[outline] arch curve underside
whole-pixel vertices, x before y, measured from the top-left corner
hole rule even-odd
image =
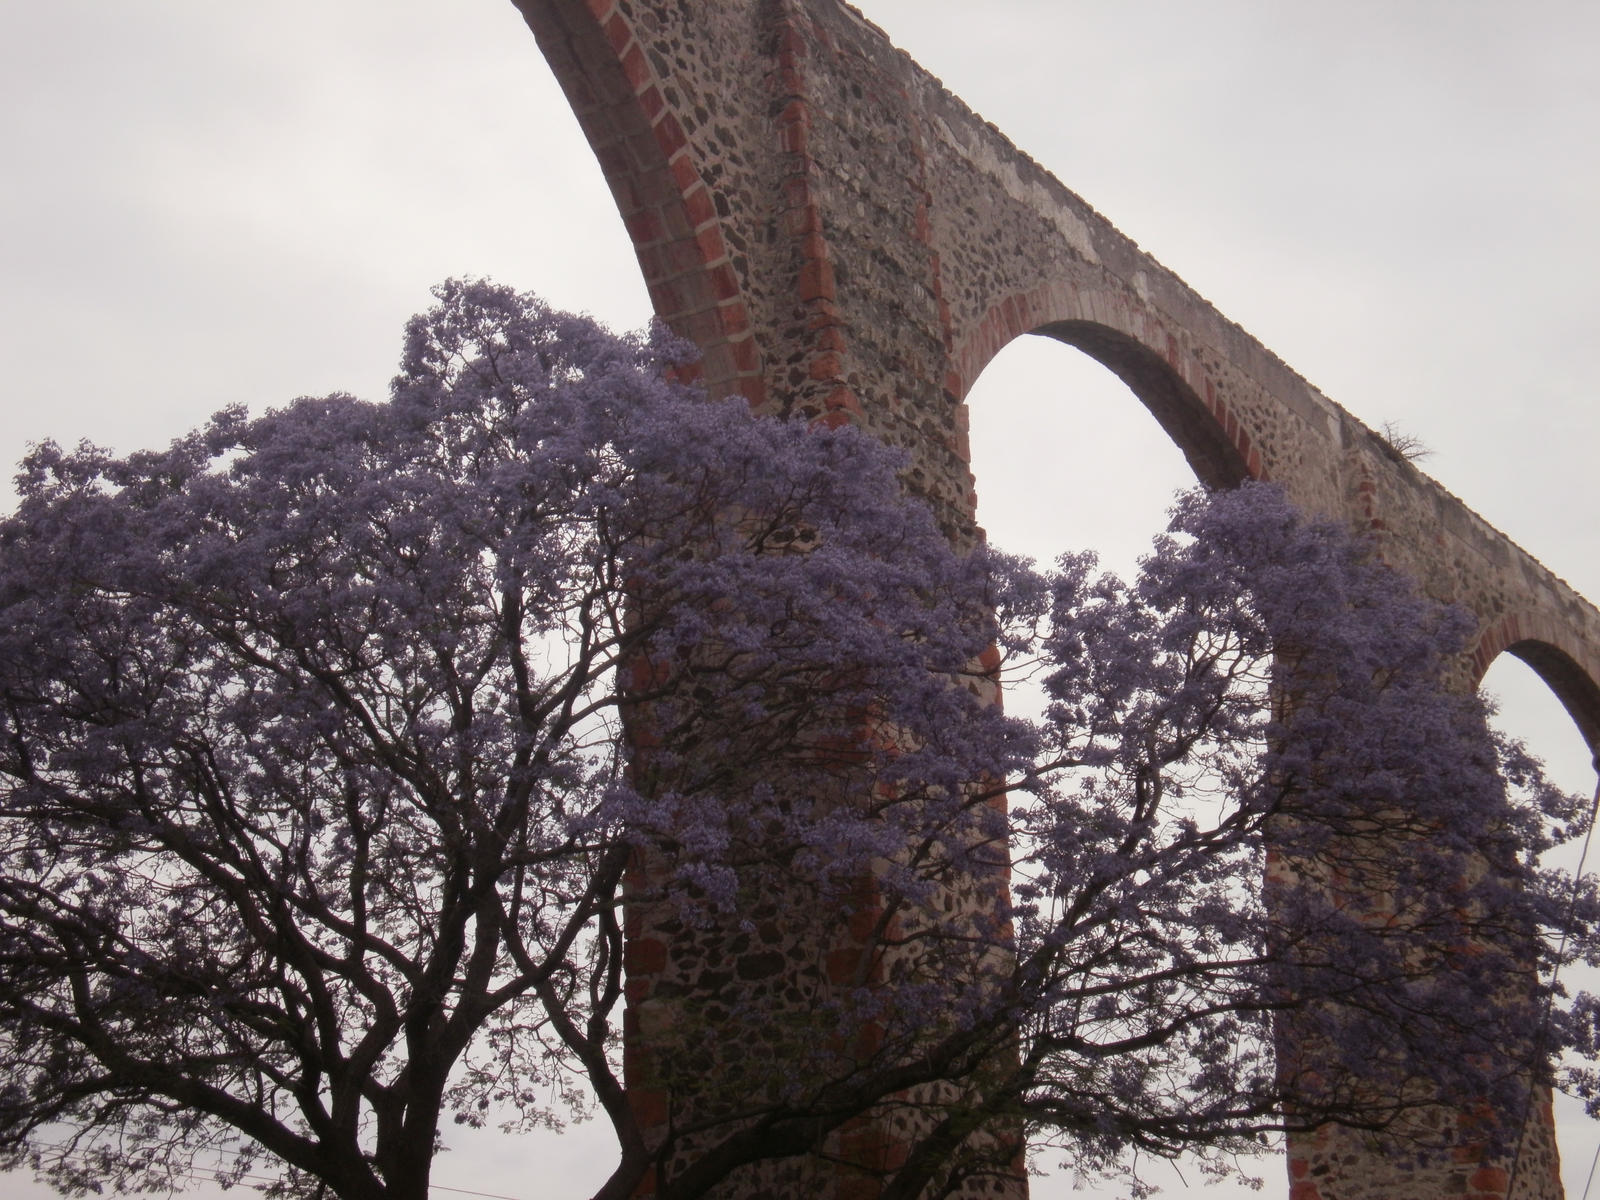
[[[1247,461],[1203,401],[1163,357],[1126,334],[1091,321],[1057,321],[1037,328],[1033,332],[1071,346],[1088,355],[1115,374],[1142,403],[1183,454],[1198,479],[1209,488],[1230,488],[1252,477]]]
[[[1523,639],[1506,646],[1505,651],[1529,666],[1549,688],[1565,709],[1600,767],[1600,684],[1566,652],[1548,643],[1533,639]]]

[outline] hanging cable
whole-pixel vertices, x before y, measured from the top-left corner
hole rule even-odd
[[[1555,994],[1568,937],[1567,929],[1570,925],[1593,836],[1596,818],[1600,811],[1600,754],[1591,761],[1597,775],[1595,795],[1590,809],[1584,842],[1569,894],[1567,918],[1564,924],[1537,1037],[1535,1063],[1543,1055]],[[1508,1178],[1506,1193],[1507,1200],[1511,1200],[1526,1138],[1528,1123],[1532,1113],[1536,1084],[1534,1076],[1530,1073],[1528,1091]],[[1595,1167],[1592,1163],[1589,1176],[1592,1182]],[[1587,1182],[1584,1195],[1589,1195]]]
[[[186,1169],[173,1169],[170,1174],[195,1182],[214,1182],[223,1176],[224,1172],[218,1168],[191,1163]],[[480,1197],[486,1200],[525,1200],[525,1198],[430,1183],[428,1191]],[[238,1183],[263,1191],[266,1187],[279,1182],[278,1177],[254,1173],[246,1173],[236,1177]],[[45,1149],[67,1152],[67,1148],[63,1143],[35,1143]]]
[[[1581,1200],[1587,1200],[1590,1192],[1590,1187],[1594,1179],[1597,1165],[1600,1165],[1600,1144],[1597,1144],[1596,1150],[1592,1159]]]

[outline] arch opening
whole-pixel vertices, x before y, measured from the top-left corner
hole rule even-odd
[[[1165,529],[1174,495],[1200,479],[1214,486],[1231,486],[1246,476],[1220,473],[1201,475],[1187,434],[1175,435],[1159,404],[1150,403],[1149,371],[1132,352],[1114,353],[1101,344],[1094,351],[1074,343],[1080,329],[1063,338],[1050,326],[1010,341],[986,365],[967,393],[972,471],[976,482],[978,522],[995,546],[1048,564],[1065,551],[1094,550],[1102,567],[1130,580],[1153,537]],[[1177,1161],[1143,1160],[1137,1167],[1142,1180],[1173,1192],[1187,1190],[1202,1168],[1186,1157]],[[1007,711],[1030,717],[1041,713],[1045,696],[1034,680],[1008,680],[1004,698]],[[1078,1194],[1070,1170],[1063,1168],[1029,1179],[1031,1200],[1065,1200]],[[1239,1181],[1230,1181],[1205,1189],[1211,1200],[1240,1200],[1258,1194]],[[1269,1156],[1254,1170],[1271,1186],[1283,1169]]]
[[[1547,777],[1556,785],[1580,796],[1594,795],[1596,786],[1594,721],[1600,716],[1600,690],[1577,663],[1557,648],[1533,639],[1511,644],[1493,660],[1478,686],[1499,708],[1492,722],[1496,728],[1521,740],[1545,765]],[[1598,1138],[1593,1120],[1585,1114],[1582,1100],[1557,1092],[1553,1098],[1553,1116],[1562,1177],[1567,1196],[1582,1194]],[[1597,867],[1596,848],[1591,846],[1585,863],[1581,841],[1558,846],[1545,857],[1548,864],[1592,875]],[[1570,991],[1600,992],[1600,971],[1575,965],[1562,972],[1561,983]]]
[[[1142,411],[1124,378],[1092,355],[1042,330],[1040,335],[1014,339],[987,364],[967,394],[972,470],[976,481],[977,519],[994,545],[1048,563],[1066,551],[1095,550],[1103,565],[1127,577],[1156,534],[1164,529],[1174,494],[1196,482],[1191,459],[1160,422]]]
[[[1071,345],[1109,370],[1138,398],[1186,460],[1196,479],[1212,488],[1234,487],[1252,475],[1248,461],[1202,400],[1167,360],[1129,335],[1097,323],[1069,319],[1040,326],[1033,333]]]
[[[1560,704],[1583,739],[1591,757],[1600,756],[1600,687],[1579,664],[1559,648],[1534,639],[1526,639],[1506,646],[1506,653],[1527,666]],[[1492,663],[1482,685],[1495,690],[1489,679],[1504,680],[1505,676],[1495,670],[1505,658],[1503,654]],[[1502,682],[1497,686],[1508,686]]]

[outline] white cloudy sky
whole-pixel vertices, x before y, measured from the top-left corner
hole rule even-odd
[[[869,0],[863,10],[984,116],[1334,399],[1373,425],[1394,420],[1435,451],[1422,466],[1586,594],[1600,598],[1594,519],[1600,412],[1593,403],[1594,327],[1600,304],[1600,7],[1577,0],[1079,0]],[[286,0],[255,6],[187,0],[9,2],[0,6],[0,364],[0,459],[14,464],[29,439],[86,437],[125,450],[169,440],[228,402],[264,406],[331,389],[381,396],[397,357],[400,325],[446,274],[487,274],[627,328],[649,315],[629,248],[596,168],[533,42],[507,0]],[[985,375],[972,399],[982,519],[997,541],[1041,555],[1089,544],[1126,563],[1184,477],[1181,461],[1126,391],[1073,351],[1046,343],[1014,347]],[[485,1141],[439,1162],[438,1182],[523,1197],[581,1194],[602,1153],[572,1138],[529,1148]],[[1537,741],[1578,789],[1594,785],[1573,730],[1517,663],[1491,672],[1515,730]],[[1579,1194],[1596,1138],[1564,1129],[1569,1191]],[[1058,1180],[1035,1188],[1042,1199],[1067,1194]]]

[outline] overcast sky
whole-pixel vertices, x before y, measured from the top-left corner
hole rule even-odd
[[[1373,426],[1392,420],[1433,449],[1425,470],[1587,595],[1600,598],[1595,522],[1600,413],[1593,402],[1594,324],[1600,309],[1600,6],[1575,0],[1208,0],[988,0],[874,0],[863,10],[970,105],[1324,392]],[[257,6],[198,0],[11,0],[0,6],[0,211],[7,234],[0,241],[0,459],[14,464],[31,438],[90,439],[124,450],[167,442],[228,402],[264,406],[334,389],[380,397],[398,357],[400,326],[447,274],[486,274],[629,328],[649,312],[628,243],[594,163],[530,36],[507,0],[284,0]],[[1043,557],[1087,544],[1125,565],[1187,475],[1181,459],[1121,385],[1073,350],[1034,342],[1005,352],[972,396],[980,517],[996,541]],[[571,1139],[535,1152],[489,1140],[438,1163],[439,1182],[522,1197],[579,1195],[604,1154]],[[1542,747],[1576,789],[1594,786],[1570,723],[1515,663],[1491,672],[1513,728]],[[1569,1193],[1581,1194],[1595,1137],[1563,1129]],[[1067,1194],[1058,1180],[1035,1188],[1036,1198]]]

